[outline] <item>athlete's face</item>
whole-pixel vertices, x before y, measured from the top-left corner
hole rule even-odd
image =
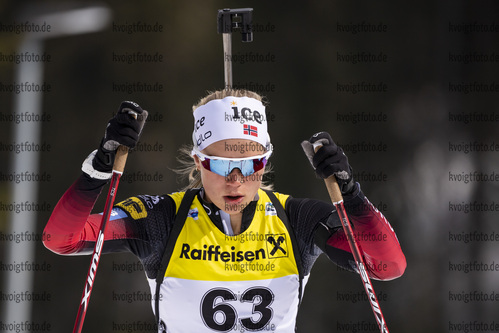
[[[254,198],[257,192],[260,187],[264,169],[258,171],[244,178],[240,170],[236,168],[227,176],[222,176],[206,169],[202,166],[198,157],[194,156],[196,166],[200,170],[202,183],[205,190],[205,199],[213,203],[222,210],[230,214],[239,214]],[[229,139],[216,142],[210,145],[200,152],[208,155],[229,158],[244,158],[263,154],[262,146],[254,141],[241,139]]]

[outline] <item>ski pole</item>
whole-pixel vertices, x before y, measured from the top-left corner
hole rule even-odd
[[[354,234],[343,204],[343,198],[337,182],[335,176],[333,174],[324,180],[331,200],[337,211],[344,231],[357,266],[367,295],[368,295],[371,307],[381,332],[385,333],[389,332],[372,284],[367,272],[366,267]],[[319,141],[313,144],[315,153],[319,150],[322,145]]]
[[[115,158],[110,185],[105,204],[100,228],[93,251],[89,269],[87,275],[85,284],[74,326],[73,333],[80,333],[82,329],[84,320],[86,314],[91,293],[95,280],[96,274],[102,251],[104,240],[104,232],[111,213],[120,178],[123,172],[128,154],[128,148],[125,146],[119,146]],[[137,113],[130,110],[127,112],[135,118],[137,118]]]

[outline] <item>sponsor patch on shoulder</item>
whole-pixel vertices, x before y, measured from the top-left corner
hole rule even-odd
[[[190,209],[188,213],[188,217],[190,217],[194,219],[194,220],[198,220],[198,217],[199,213],[197,208],[192,208],[194,209]]]
[[[141,200],[136,197],[131,197],[117,204],[116,205],[116,206],[121,208],[130,214],[131,217],[136,220],[141,219],[147,217],[147,211],[144,205]]]
[[[274,206],[271,202],[267,202],[265,208],[265,215],[276,216],[277,214],[277,212]]]

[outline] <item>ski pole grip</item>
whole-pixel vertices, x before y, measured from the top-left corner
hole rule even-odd
[[[120,145],[117,150],[113,166],[113,172],[123,173],[125,166],[129,150],[127,146]],[[138,115],[136,112],[129,110],[128,113],[130,115],[137,119]]]
[[[113,172],[116,172],[123,173],[125,166],[128,154],[128,147],[120,145],[117,150],[114,163],[113,166]]]
[[[327,189],[332,202],[335,204],[343,201],[343,199],[341,191],[334,175],[332,175],[325,179],[324,179],[326,186]],[[313,144],[314,150],[314,152],[317,152],[322,146],[321,142],[317,142]]]

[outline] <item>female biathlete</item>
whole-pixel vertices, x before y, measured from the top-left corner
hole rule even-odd
[[[106,229],[103,253],[130,251],[139,258],[144,267],[153,297],[152,307],[158,323],[158,332],[194,332],[261,331],[294,332],[298,310],[312,266],[319,255],[324,252],[333,263],[355,272],[355,263],[333,204],[313,199],[300,199],[276,192],[262,180],[269,167],[267,163],[272,151],[262,99],[258,94],[243,90],[222,90],[209,94],[193,107],[194,122],[193,145],[182,151],[188,156],[182,171],[189,175],[189,185],[183,191],[162,195],[136,195],[115,205]],[[99,148],[84,161],[81,175],[58,202],[45,228],[44,245],[53,252],[63,255],[92,253],[102,216],[90,213],[105,184],[109,181],[114,158],[118,145],[136,146],[143,124],[142,117],[134,118],[123,110],[131,110],[142,116],[147,112],[133,102],[123,102],[116,116],[110,120]],[[334,143],[329,134],[321,131],[302,145],[307,148],[316,174],[323,179],[335,174],[343,194],[345,207],[353,227],[371,278],[379,280],[391,280],[402,275],[406,266],[405,258],[393,229],[383,215],[368,200],[352,177],[352,170],[341,148]],[[328,142],[314,154],[312,145],[316,140]]]

